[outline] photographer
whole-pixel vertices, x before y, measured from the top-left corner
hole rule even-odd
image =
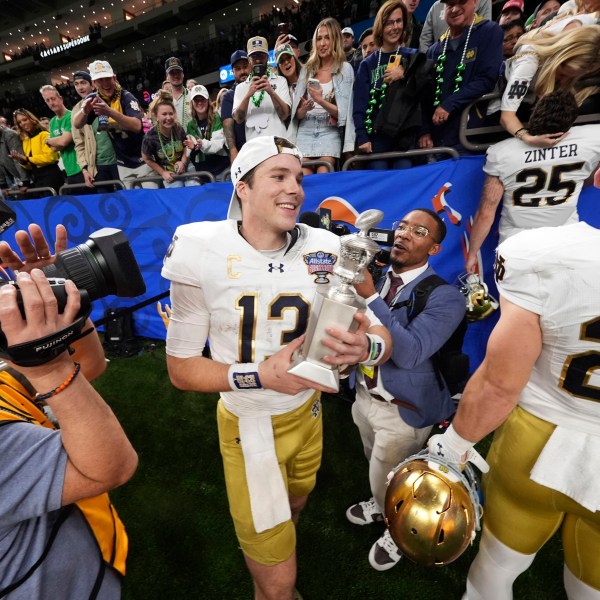
[[[267,65],[269,57],[267,40],[262,37],[254,37],[248,40],[247,53],[251,66],[251,73],[248,79],[238,84],[235,91],[232,116],[235,122],[240,124],[245,123],[246,141],[264,135],[286,137],[286,127],[285,122],[290,114],[291,101],[288,84],[285,78],[270,71]]]
[[[87,380],[102,374],[105,364],[103,352],[97,334],[93,332],[73,344],[72,356],[66,350],[47,363],[26,367],[3,363],[0,372],[0,449],[3,459],[0,475],[0,596],[13,600],[37,598],[94,598],[108,600],[120,598],[120,578],[124,573],[128,542],[124,529],[105,492],[127,481],[137,468],[137,456],[115,416]],[[66,328],[76,319],[80,308],[80,293],[73,282],[66,281],[67,300],[63,312],[59,314],[56,298],[42,268],[56,262],[38,225],[30,225],[29,232],[19,231],[15,236],[24,261],[4,242],[0,242],[0,258],[5,266],[19,271],[16,277],[22,299],[24,318],[17,303],[17,288],[9,283],[0,287],[0,324],[8,348],[42,339]],[[66,249],[66,229],[57,226],[56,253]],[[58,421],[60,430],[49,420]]]

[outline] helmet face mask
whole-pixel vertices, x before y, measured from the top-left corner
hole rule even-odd
[[[468,322],[473,322],[482,320],[488,317],[498,309],[499,304],[497,300],[490,295],[486,284],[482,282],[478,274],[474,273],[464,273],[458,277],[459,283],[459,290],[466,299],[466,314]]]
[[[404,555],[417,564],[424,566],[440,566],[448,564],[459,558],[473,541],[480,526],[481,509],[475,472],[467,464],[463,473],[437,457],[433,457],[424,451],[407,459],[399,465],[389,480],[385,501],[385,520],[392,538]]]

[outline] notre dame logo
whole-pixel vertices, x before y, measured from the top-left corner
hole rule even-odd
[[[494,265],[494,275],[497,282],[502,281],[505,275],[505,260],[497,251],[496,253]]]
[[[508,99],[515,99],[513,98],[521,99],[527,93],[528,89],[528,84],[526,80],[524,81],[515,81],[511,86],[508,92]]]
[[[475,60],[476,58],[477,52],[477,48],[471,48],[466,52],[465,57],[465,62],[471,62]]]

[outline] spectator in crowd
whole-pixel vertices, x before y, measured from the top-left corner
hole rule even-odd
[[[188,157],[185,151],[184,143],[186,139],[186,133],[177,118],[172,97],[161,90],[158,94],[157,100],[152,107],[152,114],[155,125],[144,137],[142,145],[142,158],[149,167],[163,178],[164,188],[175,188],[198,185],[198,182],[193,179],[175,179],[175,175],[180,175],[186,172],[188,164]]]
[[[600,312],[600,231],[583,222],[555,228],[539,228],[510,237],[497,249],[495,275],[501,302],[500,320],[489,337],[485,359],[466,385],[454,420],[445,433],[429,438],[429,452],[458,469],[475,443],[496,429],[486,460],[490,468],[483,481],[485,508],[479,551],[469,570],[464,598],[471,600],[512,600],[514,580],[529,568],[539,550],[560,530],[564,555],[563,581],[566,593],[560,597],[576,600],[594,600],[600,596],[600,572],[597,558],[600,552],[600,480],[595,458],[600,452],[600,409],[598,390],[598,316]],[[543,582],[548,589],[554,587],[551,581]]]
[[[508,0],[503,6],[502,10],[498,19],[499,26],[502,26],[510,22],[519,20],[520,21],[524,21],[524,5],[523,0]]]
[[[506,74],[507,84],[502,100],[500,123],[508,133],[521,139],[530,146],[548,147],[556,144],[561,138],[555,134],[531,135],[523,124],[527,119],[528,109],[537,97],[543,96],[559,88],[574,89],[579,107],[596,89],[593,85],[579,86],[579,81],[584,77],[592,77],[600,73],[600,25],[585,25],[568,31],[529,33],[519,39],[514,57],[507,62]]]
[[[420,450],[427,439],[433,425],[451,416],[456,409],[446,385],[440,383],[432,357],[450,337],[465,316],[465,300],[455,286],[444,284],[436,286],[428,297],[424,309],[410,321],[408,301],[419,283],[436,275],[428,262],[429,257],[439,254],[447,229],[439,215],[431,210],[418,208],[404,216],[395,229],[390,269],[375,286],[369,274],[365,274],[365,282],[355,286],[359,294],[367,300],[368,307],[390,331],[394,347],[390,360],[374,369],[360,369],[357,375],[356,400],[352,406],[353,419],[359,430],[365,454],[369,464],[369,479],[372,497],[349,507],[345,515],[353,524],[364,525],[382,521],[388,473],[401,461]],[[386,528],[369,552],[369,562],[374,569],[382,571],[392,568],[403,557]]]
[[[167,93],[168,93],[172,95],[173,93],[173,88],[172,83],[168,80],[164,80],[161,86],[161,89]]]
[[[506,61],[514,56],[515,52],[515,48],[520,38],[525,32],[524,23],[520,20],[512,20],[500,25],[504,35],[503,44],[503,56],[504,60],[503,67],[500,73],[504,76]]]
[[[164,262],[162,276],[171,281],[172,314],[167,335],[167,363],[172,383],[179,389],[220,393],[217,414],[221,452],[230,507],[238,540],[254,582],[254,600],[293,600],[296,577],[296,524],[316,481],[322,450],[322,421],[319,390],[328,391],[325,387],[289,373],[292,353],[301,346],[308,309],[320,285],[306,268],[305,259],[312,255],[340,256],[340,238],[324,230],[296,224],[304,198],[300,152],[285,139],[265,135],[247,141],[232,165],[233,193],[226,221],[188,224],[178,227]],[[355,364],[363,360],[375,366],[387,358],[391,350],[389,334],[371,313],[356,315],[358,329],[353,333],[332,328],[322,343],[328,353],[323,360],[332,365]],[[282,265],[286,276],[274,278],[268,272],[268,263]],[[224,263],[229,262],[230,278],[219,276]],[[276,311],[285,318],[273,320],[273,298],[278,298]],[[207,338],[211,348],[211,359],[202,356]],[[369,354],[374,343],[382,351]],[[225,332],[218,322],[232,324]]]
[[[550,15],[555,15],[562,4],[557,0],[542,0],[535,10],[531,18],[528,20],[529,30],[535,29],[541,26]]]
[[[98,121],[96,118],[91,125],[85,124],[82,129],[73,128],[72,133],[78,163],[81,169],[85,184],[89,188],[95,188],[95,193],[107,193],[114,190],[114,186],[97,186],[99,182],[119,179],[116,154],[114,148],[107,131],[98,129]],[[81,99],[73,108],[73,113],[77,114],[86,98],[94,92],[90,74],[86,71],[76,71],[73,75],[73,85]]]
[[[281,76],[271,72],[268,68],[267,64],[269,56],[267,40],[263,37],[257,36],[248,40],[247,51],[252,71],[248,79],[238,84],[235,91],[232,116],[237,123],[244,123],[247,140],[263,135],[273,135],[285,137],[286,129],[285,123],[290,114],[291,101],[287,81]]]
[[[0,501],[0,551],[3,567],[0,573],[0,588],[11,598],[97,598],[117,600],[121,597],[121,581],[124,574],[128,543],[124,527],[106,492],[126,482],[137,468],[137,455],[113,412],[89,382],[105,370],[106,364],[102,346],[90,320],[84,326],[91,334],[72,343],[72,351],[63,343],[64,333],[75,319],[80,305],[79,292],[73,282],[66,281],[67,304],[60,314],[49,283],[41,268],[55,261],[39,226],[30,224],[33,242],[23,230],[15,235],[23,255],[24,261],[4,242],[0,242],[0,260],[15,271],[24,304],[19,308],[16,288],[8,285],[0,296],[1,330],[9,347],[17,345],[35,347],[41,338],[52,339],[62,351],[51,361],[27,367],[2,362],[0,369],[1,392],[0,397],[0,451],[3,456]],[[66,230],[61,225],[57,229],[56,252],[66,249]]]
[[[48,117],[44,116],[43,116],[41,117],[40,117],[39,121],[43,129],[47,130],[48,131],[49,130],[49,126],[50,120]]]
[[[30,184],[30,174],[20,164],[11,157],[11,152],[15,152],[19,155],[23,156],[23,149],[21,140],[19,136],[16,132],[4,125],[0,125],[0,188],[2,195],[6,197],[9,192],[9,188],[20,188],[19,191],[23,193]]]
[[[313,35],[310,55],[300,74],[292,109],[293,118],[290,127],[290,137],[295,140],[300,150],[305,158],[325,161],[334,167],[342,152],[350,152],[354,147],[355,140],[352,116],[352,94],[354,79],[354,72],[351,65],[345,59],[339,23],[334,18],[326,18],[318,24]],[[324,166],[303,166],[304,174],[328,172],[328,168]]]
[[[188,79],[186,83],[186,87],[188,91],[192,91],[190,90],[196,85],[198,85],[198,82],[194,79]]]
[[[49,147],[60,154],[67,177],[67,184],[84,184],[84,178],[80,167],[78,163],[72,134],[71,111],[66,108],[62,97],[54,86],[49,85],[45,85],[40,88],[40,92],[46,103],[55,116],[50,121],[49,129],[50,135],[45,142]]]
[[[294,35],[290,34],[287,35],[287,39],[284,43],[288,43],[292,48],[294,52],[295,57],[299,60],[300,56],[300,50],[298,40]]]
[[[234,83],[232,87],[225,95],[222,102],[221,111],[221,117],[226,144],[229,150],[231,163],[245,142],[245,124],[236,122],[232,116],[235,91],[238,84],[247,80],[250,72],[250,66],[247,53],[243,50],[236,50],[231,56],[230,60],[234,77]]]
[[[290,97],[293,105],[297,85],[302,66],[296,57],[292,48],[289,44],[284,44],[276,47],[274,55],[278,74],[284,77],[288,83]]]
[[[189,157],[190,162],[197,171],[208,171],[218,177],[229,165],[228,155],[225,143],[225,137],[220,116],[209,100],[208,90],[203,85],[196,85],[189,93],[190,98],[192,117],[188,123],[187,130],[187,140],[183,143],[191,153]]]
[[[37,117],[25,109],[17,109],[13,115],[19,136],[22,143],[23,153],[11,149],[10,156],[18,161],[21,166],[31,173],[32,187],[51,187],[58,193],[59,189],[64,183],[64,176],[58,165],[59,156],[44,142],[50,135],[48,131],[43,128]]]
[[[423,28],[423,23],[418,22],[414,14],[418,7],[421,0],[402,0],[407,9],[409,19],[406,28],[405,39],[407,47],[419,49],[421,32]]]
[[[214,103],[214,108],[216,112],[219,116],[219,118],[221,114],[222,102],[224,95],[228,92],[228,88],[221,88],[217,94],[217,95],[216,99]],[[191,89],[187,90],[191,92]]]
[[[378,50],[362,61],[359,67],[354,88],[354,99],[353,114],[356,131],[356,142],[360,152],[366,154],[410,149],[405,147],[401,148],[397,145],[397,140],[377,131],[375,126],[378,114],[384,102],[388,88],[392,83],[403,79],[411,53],[403,54],[405,30],[404,26],[408,21],[407,9],[401,0],[387,0],[377,12],[373,28],[373,37]],[[388,169],[388,160],[375,160],[368,163],[370,169]],[[393,162],[396,168],[409,166],[411,164],[402,160]]]
[[[419,148],[430,148],[436,146],[446,146],[454,148],[463,153],[467,152],[459,143],[460,117],[463,109],[469,104],[489,92],[493,91],[498,81],[502,59],[502,43],[504,36],[498,24],[483,18],[476,14],[476,0],[445,0],[445,12],[448,29],[441,40],[433,45],[427,53],[427,57],[435,62],[436,66],[432,76],[432,93],[427,100],[424,110],[423,134],[419,140]]]
[[[355,39],[353,29],[347,26],[342,29],[342,43],[347,62],[349,62],[355,72],[362,59],[362,53],[358,47],[358,49],[354,47],[354,43]]]
[[[173,101],[176,108],[176,112],[177,118],[185,131],[188,123],[191,117],[190,106],[188,94],[188,90],[184,85],[184,73],[181,60],[176,57],[171,57],[166,60],[165,65],[166,79],[171,85]]]
[[[141,156],[141,148],[143,136],[142,127],[142,115],[138,101],[130,92],[122,88],[118,82],[111,65],[105,61],[95,61],[90,64],[88,69],[98,94],[97,96],[84,101],[79,111],[73,118],[73,126],[80,129],[86,124],[92,124],[97,118],[99,130],[107,130],[113,145],[116,155],[120,179],[131,188],[133,178],[148,176],[153,171],[145,164]]]
[[[445,18],[446,12],[445,3],[441,0],[436,0],[431,6],[426,17],[422,30],[419,43],[419,50],[425,54],[435,42],[439,41],[442,35],[447,31],[448,25]],[[492,19],[492,0],[477,0],[476,9],[477,15],[488,20]]]
[[[2,116],[0,116],[0,126],[3,127],[9,127],[9,124],[6,118]]]
[[[373,28],[368,28],[364,30],[359,38],[359,48],[361,52],[363,60],[369,56],[377,50],[373,35]]]
[[[466,268],[469,273],[475,271],[478,263],[477,255],[494,222],[498,206],[503,202],[499,226],[499,243],[522,230],[548,226],[558,226],[579,221],[577,209],[578,200],[583,184],[596,169],[600,160],[600,125],[592,124],[572,127],[578,114],[577,102],[569,90],[559,90],[542,97],[533,110],[528,126],[530,135],[542,134],[563,136],[568,131],[568,137],[547,149],[535,149],[516,138],[509,138],[488,148],[484,170],[486,174],[482,196],[471,230]]]

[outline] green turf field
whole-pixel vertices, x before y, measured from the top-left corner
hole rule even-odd
[[[218,447],[215,414],[217,396],[179,392],[171,386],[166,370],[163,344],[159,344],[137,356],[111,360],[106,373],[95,384],[119,417],[139,454],[140,461],[137,473],[131,481],[111,495],[130,535],[130,552],[123,598],[129,600],[247,600],[252,598],[251,585],[229,516]],[[351,504],[369,497],[366,460],[350,414],[350,404],[337,397],[324,397],[324,458],[316,487],[302,516],[298,531],[298,587],[306,600],[459,600],[463,591],[469,563],[474,556],[474,547],[451,566],[426,570],[405,560],[388,572],[380,573],[371,568],[367,559],[368,549],[381,533],[381,526],[356,526],[346,521],[345,510]],[[538,556],[532,568],[519,578],[515,587],[515,599],[534,600],[563,600],[565,596],[562,586],[562,561],[559,541],[555,538]]]

